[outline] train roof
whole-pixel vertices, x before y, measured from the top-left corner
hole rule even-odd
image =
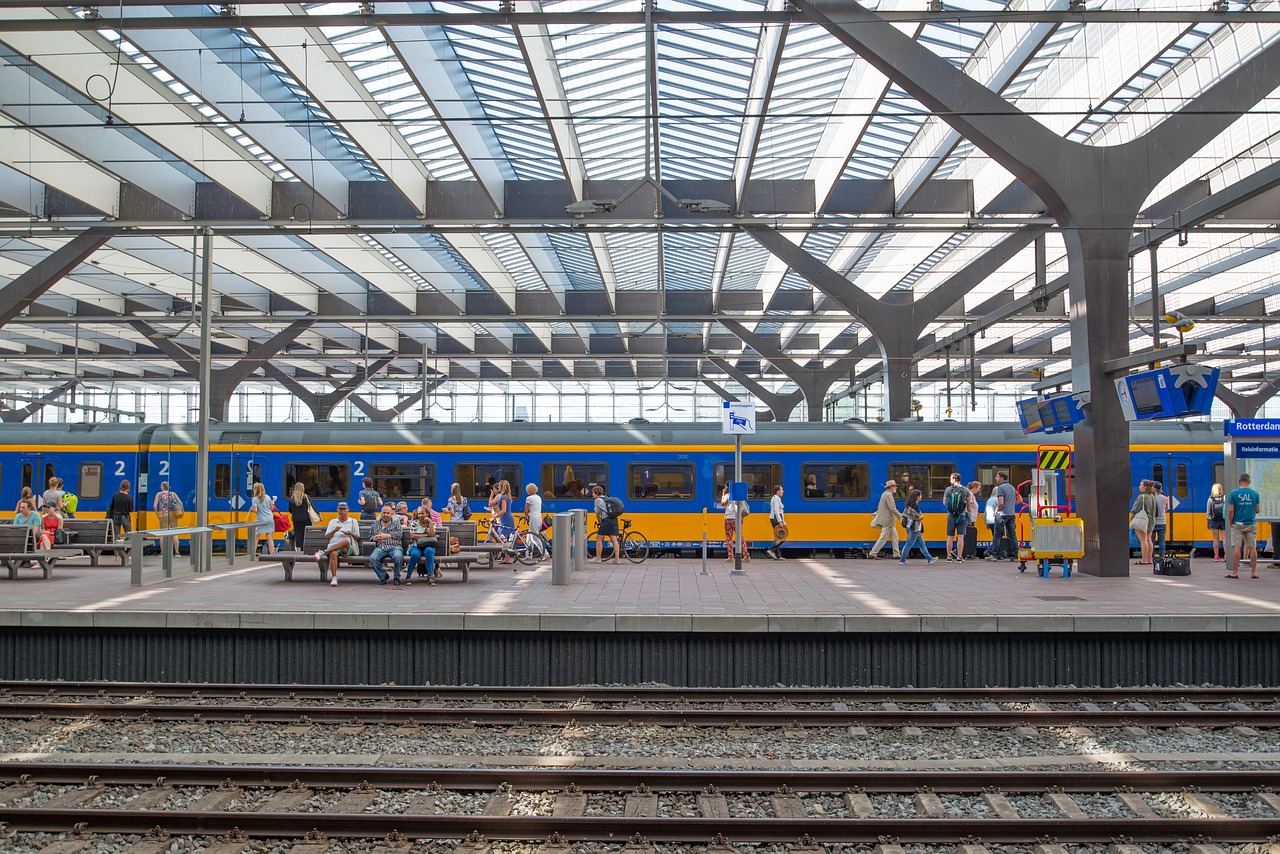
[[[210,443],[221,446],[328,445],[405,447],[418,445],[441,447],[487,445],[591,447],[625,445],[733,445],[732,438],[722,434],[719,422],[655,423],[437,423],[323,423],[214,425],[210,431]],[[757,424],[756,434],[743,437],[743,446],[780,444],[817,445],[887,445],[930,444],[964,446],[999,445],[1071,444],[1072,434],[1025,436],[1017,423],[932,422],[896,423],[766,422]],[[1131,430],[1131,444],[1221,444],[1222,423],[1202,421],[1136,425]],[[195,444],[198,438],[197,424],[159,426],[151,439],[153,447]]]

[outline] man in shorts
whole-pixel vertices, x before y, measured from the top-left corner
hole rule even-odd
[[[605,493],[602,487],[596,486],[591,489],[594,500],[594,510],[598,520],[596,557],[589,559],[589,562],[603,562],[603,548],[606,539],[613,545],[613,555],[610,562],[615,564],[619,563],[620,548],[618,520],[609,513],[605,499]]]
[[[1225,576],[1229,578],[1237,578],[1242,557],[1251,560],[1251,578],[1258,578],[1257,566],[1258,562],[1256,541],[1257,535],[1256,508],[1260,502],[1260,494],[1251,488],[1251,476],[1247,473],[1241,473],[1238,480],[1239,487],[1228,494],[1225,503],[1226,522],[1232,532],[1233,544],[1233,556],[1232,571]]]
[[[969,520],[969,508],[970,492],[963,485],[959,472],[953,472],[950,478],[950,484],[943,493],[943,505],[947,513],[946,524],[946,560],[950,562],[964,562],[963,548]]]
[[[328,561],[331,578],[330,586],[338,587],[338,562],[340,556],[350,556],[358,554],[360,531],[358,521],[350,516],[347,502],[343,501],[337,505],[337,517],[330,521],[326,529],[327,546],[322,550],[315,553],[315,558],[322,565]]]

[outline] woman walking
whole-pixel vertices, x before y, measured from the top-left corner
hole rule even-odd
[[[1214,483],[1206,507],[1206,512],[1208,527],[1212,537],[1213,561],[1225,561],[1225,544],[1224,540],[1226,527],[1225,516],[1225,496],[1223,486],[1219,483]]]
[[[783,560],[779,550],[787,538],[787,530],[785,522],[785,513],[782,498],[784,491],[783,486],[779,485],[774,487],[770,502],[770,523],[773,534],[773,542],[765,553],[775,560]]]
[[[319,515],[306,492],[304,484],[300,481],[296,481],[290,493],[288,505],[292,523],[291,537],[294,550],[300,551],[303,547],[303,542],[307,526],[318,524]],[[313,522],[312,513],[316,514]]]
[[[1151,565],[1153,561],[1153,546],[1151,532],[1156,516],[1157,506],[1151,480],[1142,480],[1139,487],[1139,493],[1131,506],[1129,527],[1135,532],[1140,546],[1140,557],[1136,565]]]
[[[134,503],[129,491],[131,486],[129,480],[122,480],[117,493],[113,494],[108,509],[108,517],[112,522],[117,539],[123,540],[132,529],[131,517],[134,510]]]
[[[923,534],[923,514],[918,505],[922,492],[917,489],[912,489],[907,498],[902,514],[908,535],[907,539],[901,548],[900,566],[906,566],[908,556],[912,547],[918,547],[925,557],[930,565],[940,560],[929,553]]]
[[[264,484],[260,481],[254,484],[252,507],[257,525],[255,526],[254,547],[256,551],[258,536],[265,536],[266,540],[263,554],[274,554],[274,544],[273,539],[275,528],[272,499],[267,495]]]

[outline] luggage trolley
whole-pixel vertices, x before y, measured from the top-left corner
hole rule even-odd
[[[1051,567],[1056,564],[1062,568],[1064,578],[1070,578],[1073,560],[1082,557],[1084,552],[1083,520],[1072,516],[1073,504],[1072,486],[1073,448],[1067,445],[1042,445],[1037,447],[1037,466],[1033,471],[1033,496],[1029,514],[1030,528],[1029,546],[1019,550],[1019,571],[1025,571],[1027,560],[1037,562],[1039,576],[1047,579]]]

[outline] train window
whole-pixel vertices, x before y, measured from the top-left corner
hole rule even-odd
[[[414,504],[419,503],[423,497],[435,499],[436,467],[434,463],[377,463],[369,466],[369,475],[374,481],[374,487],[384,499],[403,500],[415,499]]]
[[[286,496],[290,492],[296,482],[301,481],[308,495],[315,499],[338,499],[347,498],[350,493],[350,477],[348,465],[322,462],[287,463],[284,467],[283,483]]]
[[[1179,499],[1187,499],[1189,487],[1188,480],[1188,467],[1186,463],[1179,462],[1175,466],[1174,495]]]
[[[32,484],[32,465],[29,463],[23,463],[21,477],[22,481],[21,486],[24,487],[31,488]]]
[[[1165,472],[1164,463],[1152,463],[1151,480],[1161,483],[1163,487],[1165,483]]]
[[[232,492],[231,483],[231,465],[227,463],[217,463],[214,467],[213,490],[213,498],[229,498]]]
[[[512,486],[513,495],[519,495],[522,488],[521,465],[516,463],[482,463],[478,464],[456,464],[454,480],[460,484],[464,496],[475,498],[489,499],[489,485],[506,479]]]
[[[1225,491],[1230,491],[1225,489],[1226,485],[1224,484],[1225,472],[1225,463],[1221,462],[1213,463],[1213,483],[1215,483],[1223,485]]]
[[[904,501],[911,489],[919,489],[922,493],[922,500],[940,500],[944,491],[950,483],[950,475],[957,469],[953,463],[891,463],[888,468],[889,477],[897,482],[898,486],[894,497]]]
[[[101,498],[103,493],[103,465],[99,462],[84,462],[79,465],[78,498],[83,499],[96,500]]]
[[[1028,463],[981,463],[976,468],[976,479],[981,485],[978,495],[979,501],[985,501],[991,494],[994,488],[995,473],[1002,470],[1009,473],[1009,481],[1016,488],[1032,479],[1032,466]],[[1030,490],[1029,486],[1019,490],[1019,497],[1025,500],[1029,498]]]
[[[694,467],[692,463],[645,463],[629,465],[627,481],[628,486],[627,493],[633,498],[649,500],[686,500],[692,498],[694,493]]]
[[[773,487],[781,483],[782,469],[781,464],[753,464],[743,463],[743,479],[748,485],[748,493],[751,499],[770,499]],[[734,479],[733,465],[729,463],[717,463],[714,467],[714,480],[717,499],[723,491],[725,483]]]
[[[600,462],[583,462],[581,463],[543,463],[540,467],[538,487],[542,496],[546,498],[586,498],[590,496],[592,487],[599,485],[609,494],[609,470],[607,464]]]
[[[869,497],[870,467],[865,463],[844,464],[836,463],[804,463],[801,468],[804,499],[864,500]]]

